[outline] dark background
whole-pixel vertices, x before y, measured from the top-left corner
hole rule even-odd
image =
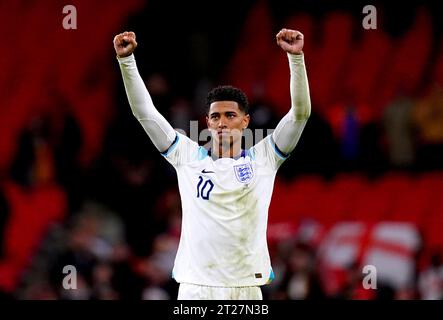
[[[268,234],[276,281],[263,290],[266,299],[434,299],[443,297],[442,237],[439,228],[443,215],[440,192],[443,183],[443,66],[442,23],[436,3],[412,1],[407,4],[351,1],[125,1],[71,1],[77,10],[77,30],[63,29],[63,1],[3,1],[0,5],[0,25],[3,31],[0,82],[0,289],[6,299],[176,299],[177,284],[169,278],[180,232],[180,202],[174,169],[162,159],[130,111],[112,44],[114,35],[123,31],[135,31],[139,45],[135,54],[139,68],[157,108],[176,127],[189,132],[189,120],[197,120],[204,129],[204,101],[207,91],[219,84],[235,84],[247,93],[251,106],[252,128],[272,129],[289,109],[289,73],[285,54],[275,44],[274,35],[283,27],[297,29],[305,34],[305,57],[312,99],[312,115],[297,147],[279,171],[270,212]],[[361,267],[367,264],[376,264],[381,278],[376,291],[361,289]],[[364,30],[362,8],[369,3],[377,8],[377,30]],[[63,266],[77,267],[78,290],[63,290]],[[333,238],[335,229],[343,227],[344,236],[351,234],[349,222],[363,231],[344,244]],[[327,252],[352,248],[338,265],[331,265]],[[383,231],[392,242],[384,245],[374,244]]]

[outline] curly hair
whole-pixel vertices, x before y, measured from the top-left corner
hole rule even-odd
[[[228,85],[225,85],[216,87],[209,92],[206,99],[206,109],[208,113],[210,106],[213,102],[220,101],[232,101],[237,102],[240,110],[246,114],[248,114],[249,109],[249,105],[247,97],[245,93],[241,90],[235,87]]]

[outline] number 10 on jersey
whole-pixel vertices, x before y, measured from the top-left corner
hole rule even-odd
[[[205,200],[209,200],[210,193],[212,190],[214,186],[213,182],[209,179],[206,179],[206,180],[201,176],[199,176],[199,181],[197,185],[197,198],[201,198],[200,197]]]

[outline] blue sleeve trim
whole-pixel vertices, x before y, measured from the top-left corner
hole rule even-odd
[[[163,152],[161,152],[161,155],[165,156],[165,157],[169,155],[176,147],[178,144],[179,139],[179,135],[180,134],[176,133],[176,137],[174,141],[168,149]]]
[[[273,136],[269,136],[269,141],[272,146],[274,149],[277,155],[282,159],[287,159],[289,156],[289,154],[286,154],[284,153],[280,150],[279,150],[274,141],[272,137]]]
[[[253,160],[255,160],[255,152],[254,147],[249,148],[246,152],[246,155],[250,157]]]
[[[208,156],[208,150],[201,146],[200,145],[198,152],[198,160],[202,160]]]
[[[274,280],[275,276],[275,275],[273,271],[272,266],[271,268],[269,278],[267,282],[268,285],[270,283]]]

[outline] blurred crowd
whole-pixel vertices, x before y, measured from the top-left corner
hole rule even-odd
[[[36,114],[21,129],[16,142],[17,146],[7,171],[1,172],[0,189],[0,297],[12,299],[86,299],[97,300],[120,299],[176,299],[178,286],[170,276],[181,231],[181,205],[174,169],[160,156],[130,111],[122,83],[116,79],[112,113],[96,155],[85,160],[84,147],[88,138],[82,120],[62,94],[51,93],[42,112]],[[350,91],[324,113],[324,102],[313,99],[312,114],[294,154],[280,167],[279,180],[295,181],[306,175],[315,175],[332,182],[341,173],[363,175],[375,180],[393,171],[416,175],[443,172],[443,82],[432,81],[415,90],[400,85],[376,117],[363,106],[358,96]],[[272,299],[443,299],[443,249],[438,247],[422,256],[422,244],[414,248],[410,282],[403,288],[379,280],[377,290],[367,290],[362,287],[362,264],[358,260],[349,264],[332,290],[321,266],[322,244],[305,240],[303,228],[298,228],[283,240],[273,241],[270,246],[272,262],[276,278],[270,285],[263,287],[264,298]],[[218,78],[204,72],[209,62],[198,55],[188,59],[197,70],[192,79],[181,87],[171,75],[174,70],[160,70],[148,65],[152,56],[148,52],[149,33],[141,33],[139,60],[140,70],[156,106],[174,127],[189,131],[190,120],[197,120],[201,129],[205,127],[204,101],[206,92],[222,78],[230,81],[232,76],[219,71],[229,64],[237,52],[221,52],[226,56],[219,65]],[[251,128],[274,128],[286,107],[277,105],[277,100],[267,99],[258,83],[250,93]],[[70,265],[76,267],[76,291],[63,288],[63,268]],[[195,34],[196,52],[205,52],[211,43]],[[145,11],[134,17],[134,26],[141,24],[149,14]],[[243,15],[232,22],[241,34]],[[107,66],[118,77],[118,66],[115,60]],[[287,83],[287,73],[281,79]],[[289,96],[289,87],[283,89]]]
[[[56,128],[49,117],[36,118],[22,133],[18,150],[11,173],[11,181],[30,194],[39,192],[41,188],[55,187],[65,194],[66,215],[50,224],[32,253],[32,260],[26,264],[11,295],[20,299],[175,299],[178,286],[170,276],[180,234],[181,220],[181,205],[173,171],[158,154],[124,103],[125,109],[111,127],[101,156],[91,169],[80,168],[77,162],[78,148],[82,138],[74,118],[65,113],[61,128]],[[443,127],[443,96],[441,88],[436,86],[428,95],[417,101],[401,95],[386,108],[382,121],[362,128],[348,124],[357,136],[351,138],[352,133],[344,134],[345,140],[335,140],[330,124],[314,111],[295,154],[282,168],[280,175],[284,180],[299,179],[304,173],[315,174],[332,180],[340,171],[380,176],[393,170],[425,172],[442,169]],[[341,288],[333,293],[327,293],[317,273],[317,248],[297,240],[298,233],[294,233],[292,238],[275,245],[271,255],[277,279],[264,289],[265,297],[271,299],[315,299],[322,298],[345,299],[401,298],[412,299],[443,299],[443,267],[440,250],[436,252],[415,276],[416,282],[411,288],[397,292],[389,286],[383,286],[374,291],[362,289],[362,274],[360,265],[350,266]],[[148,78],[147,84],[157,105],[172,103],[170,110],[177,110],[181,117],[168,117],[176,128],[182,127],[194,114],[192,101],[181,97],[175,103],[166,81],[160,74]],[[253,125],[266,127],[278,119],[267,105],[252,106]],[[63,289],[63,266],[71,265],[77,268],[77,290]],[[8,223],[8,203],[3,195],[1,213],[3,229]],[[7,243],[8,232],[3,232],[3,243]],[[60,134],[50,134],[51,130],[60,130]]]

